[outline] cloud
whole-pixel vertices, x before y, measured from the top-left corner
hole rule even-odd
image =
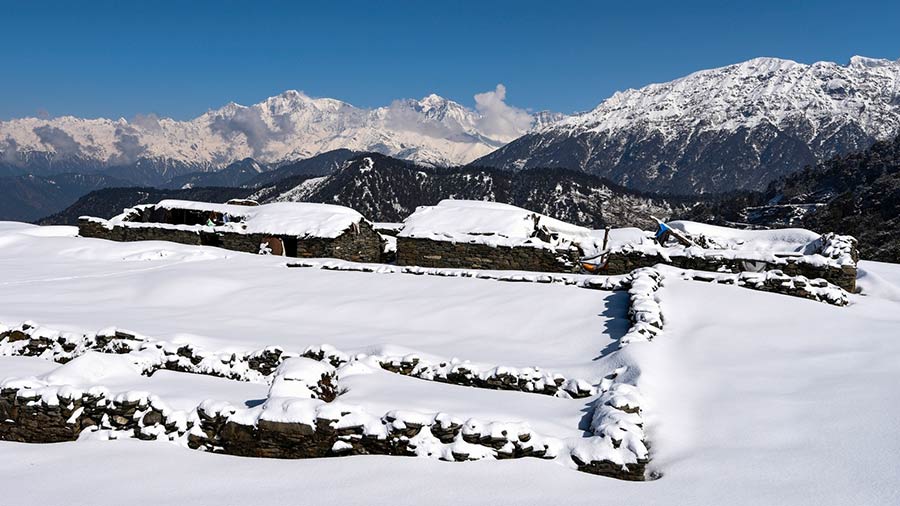
[[[212,121],[210,127],[213,131],[225,136],[230,136],[239,133],[245,136],[254,156],[258,156],[262,152],[274,133],[263,120],[259,112],[252,108],[240,108],[235,110],[234,114],[229,118],[218,114]]]
[[[113,145],[118,149],[119,153],[112,162],[120,164],[129,164],[135,162],[148,148],[142,143],[138,132],[134,127],[128,126],[123,127],[116,127],[115,134],[116,139]]]
[[[146,115],[138,113],[132,119],[130,123],[139,128],[152,133],[162,133],[162,128],[157,115],[152,113]]]
[[[462,125],[454,121],[440,121],[424,115],[419,104],[416,100],[394,100],[387,110],[385,118],[385,126],[393,130],[415,132],[429,137],[462,140],[466,133]]]
[[[18,143],[11,137],[7,135],[5,142],[5,146],[0,154],[2,156],[2,160],[9,163],[14,163],[18,161]]]
[[[33,128],[34,132],[39,138],[43,144],[51,146],[56,153],[61,156],[76,155],[81,152],[81,148],[71,135],[61,129],[48,125]]]
[[[485,135],[503,140],[511,140],[524,134],[531,126],[533,118],[527,111],[509,105],[505,102],[506,96],[506,87],[502,84],[497,84],[494,90],[481,93],[475,95],[476,109],[481,116],[478,123],[479,130]]]

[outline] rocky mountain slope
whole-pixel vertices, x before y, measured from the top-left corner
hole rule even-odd
[[[619,184],[638,189],[676,193],[719,192],[739,189],[762,190],[773,180],[833,156],[864,149],[877,140],[889,139],[900,132],[900,61],[853,57],[847,66],[823,61],[809,65],[773,58],[759,58],[720,68],[701,71],[673,81],[617,93],[593,110],[550,125],[514,141],[473,163],[513,170],[547,166],[572,168],[605,177]]]
[[[60,172],[133,171],[136,164],[165,175],[164,179],[198,171],[218,170],[233,162],[251,157],[262,163],[275,164],[306,158],[335,149],[379,152],[432,165],[448,165],[466,163],[495,149],[532,129],[561,118],[548,112],[532,114],[505,104],[505,89],[500,84],[496,90],[476,96],[476,111],[433,94],[419,100],[397,100],[388,106],[371,109],[359,108],[345,102],[328,98],[311,98],[298,91],[288,91],[249,107],[232,103],[186,122],[152,116],[139,116],[129,121],[122,119],[84,119],[66,116],[52,119],[24,118],[0,122],[0,174],[51,174]]]
[[[320,176],[330,174],[340,168],[345,162],[363,153],[344,149],[338,149],[323,153],[307,159],[300,160],[282,165],[273,170],[261,173],[246,182],[246,186],[253,187],[261,187],[271,185],[288,178],[302,176]]]
[[[367,154],[354,159],[329,176],[302,179],[288,189],[284,183],[260,189],[250,196],[264,202],[287,201],[306,201],[342,204],[356,209],[369,218],[378,221],[400,221],[421,205],[433,205],[446,198],[499,201],[513,204],[570,222],[595,227],[607,224],[615,226],[651,226],[650,216],[667,217],[686,203],[682,199],[650,197],[624,189],[594,176],[562,169],[525,170],[517,173],[477,167],[451,168],[432,168],[377,154]]]
[[[710,202],[694,205],[683,217],[716,223],[760,227],[802,227],[820,231],[833,231],[858,237],[861,255],[865,258],[900,263],[900,236],[896,233],[900,226],[900,135],[893,140],[875,143],[871,148],[860,153],[835,157],[825,162],[771,183],[765,192],[736,194]]]

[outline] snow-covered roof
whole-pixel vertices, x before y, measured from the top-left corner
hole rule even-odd
[[[642,252],[649,255],[704,257],[713,256],[723,258],[760,261],[772,263],[784,263],[786,258],[793,258],[803,263],[821,266],[826,265],[837,267],[856,264],[853,253],[856,242],[855,238],[830,233],[824,235],[805,229],[795,228],[764,230],[743,230],[688,221],[673,221],[665,224],[672,229],[683,233],[697,242],[693,247],[679,244],[658,245],[652,232],[639,232],[635,229],[613,230],[609,247],[612,252]]]
[[[228,216],[233,221],[214,227],[208,227],[201,225],[173,225],[131,222],[128,218],[134,214],[129,210],[109,221],[113,224],[122,224],[128,226],[164,226],[182,229],[196,229],[250,233],[276,234],[303,237],[336,238],[353,225],[365,220],[360,213],[347,207],[328,204],[288,202],[250,206],[221,204],[170,199],[154,204],[139,206],[134,209],[183,209],[204,212],[213,212]]]
[[[595,241],[590,229],[574,225],[531,211],[507,204],[493,202],[446,199],[433,206],[421,206],[404,221],[404,227],[397,237],[420,238],[444,241],[478,243],[491,245],[549,247],[555,248]]]
[[[734,246],[743,249],[758,251],[789,252],[803,252],[812,243],[820,238],[821,234],[809,230],[798,228],[775,229],[769,230],[743,230],[689,221],[674,221],[666,224],[671,228],[693,235],[701,235],[727,246]]]

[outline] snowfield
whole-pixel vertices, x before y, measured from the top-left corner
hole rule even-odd
[[[3,504],[431,504],[680,504],[892,505],[900,500],[900,265],[860,261],[859,288],[845,308],[781,295],[666,276],[656,294],[665,322],[664,331],[651,341],[634,340],[620,348],[629,326],[629,294],[547,283],[515,283],[469,278],[285,268],[285,259],[159,242],[118,243],[75,237],[75,228],[0,223],[0,323],[11,327],[28,320],[48,329],[88,334],[112,326],[157,340],[194,345],[215,352],[247,352],[274,345],[296,352],[327,343],[347,354],[403,356],[412,353],[429,360],[469,360],[473,367],[536,367],[597,385],[624,365],[640,392],[644,430],[652,451],[649,469],[661,477],[653,481],[629,482],[575,471],[566,454],[549,461],[532,458],[454,463],[425,458],[365,456],[296,460],[244,458],[193,451],[168,442],[98,441],[89,435],[76,442],[40,445],[0,442],[0,483],[6,483]],[[341,403],[357,406],[376,416],[395,410],[529,425],[536,433],[572,445],[587,438],[593,396],[581,399],[459,386],[400,375],[359,362],[338,369]],[[86,355],[65,365],[34,357],[0,357],[0,381],[106,386],[112,391],[150,391],[174,409],[187,411],[208,398],[251,410],[271,395],[267,384],[162,370],[145,377],[120,360]]]

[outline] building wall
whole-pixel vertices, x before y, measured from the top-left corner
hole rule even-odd
[[[79,220],[79,234],[84,237],[90,237],[118,241],[134,241],[157,240],[192,245],[208,245],[241,252],[258,253],[264,239],[274,235],[260,234],[244,234],[224,232],[200,232],[151,227],[131,227],[115,226],[108,228],[100,223],[87,220]],[[379,262],[382,249],[380,237],[368,223],[363,222],[357,227],[352,227],[336,238],[297,238],[297,257],[321,257],[363,262]],[[273,236],[288,240],[293,239],[286,236]]]
[[[742,261],[721,258],[673,256],[667,259],[657,255],[648,255],[638,252],[621,253],[611,253],[607,267],[607,273],[611,275],[625,274],[639,267],[647,267],[662,263],[685,269],[709,271],[718,271],[723,268],[729,272],[735,273],[745,271]],[[766,263],[765,270],[780,270],[791,276],[801,275],[811,279],[822,278],[852,293],[855,291],[857,269],[851,265],[841,268],[822,266],[821,267],[799,262],[792,258],[786,258],[787,264]]]
[[[428,267],[512,270],[523,270],[545,272],[572,272],[577,270],[579,254],[578,250],[562,250],[558,251],[529,247],[520,247],[492,246],[481,244],[457,243],[417,238],[398,237],[397,248],[397,264]]]

